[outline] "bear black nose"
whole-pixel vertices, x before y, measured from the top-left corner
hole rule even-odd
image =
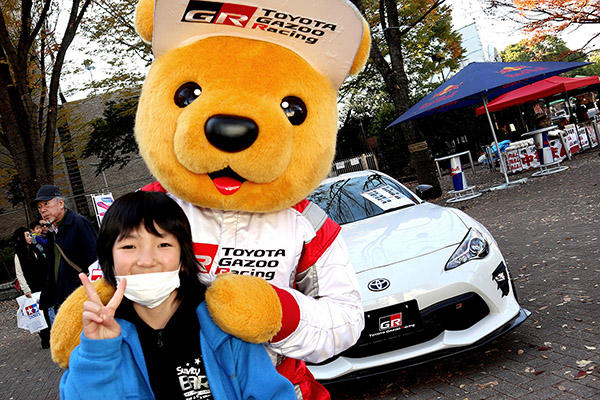
[[[227,152],[238,152],[246,149],[254,143],[258,136],[258,127],[253,120],[247,118],[232,116],[219,115],[208,118],[205,127],[205,133],[208,140],[212,145],[221,150]]]

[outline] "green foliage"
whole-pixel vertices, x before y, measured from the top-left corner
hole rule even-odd
[[[107,107],[103,114],[103,118],[95,120],[91,123],[93,128],[90,138],[83,153],[83,157],[95,156],[99,159],[99,163],[96,168],[96,175],[113,166],[118,166],[119,169],[125,167],[130,160],[137,154],[137,146],[134,136],[134,128],[138,97],[136,96],[117,101],[110,101],[106,103]]]
[[[377,110],[385,104],[390,102],[389,95],[385,89],[385,84],[381,76],[372,64],[368,64],[363,71],[356,76],[347,79],[340,90],[340,95],[337,101],[343,105],[340,115],[343,116],[349,113],[354,116],[360,118],[365,118],[374,116],[378,112]]]
[[[587,61],[594,63],[584,67],[583,67],[574,71],[576,74],[581,75],[589,76],[594,75],[600,75],[600,51],[597,51],[588,57]]]
[[[139,86],[145,77],[145,68],[151,64],[153,58],[150,45],[143,42],[136,33],[134,23],[135,8],[139,0],[96,0],[92,4],[89,12],[81,25],[80,35],[86,43],[79,49],[89,57],[79,65],[75,64],[70,73],[87,73],[84,69],[94,68],[95,62],[108,64],[110,73],[108,77],[100,79],[80,87],[74,88],[74,90],[97,89],[108,91]]]
[[[397,112],[394,106],[391,102],[388,102],[383,104],[377,111],[376,115],[373,119],[369,129],[369,136],[375,136],[382,132],[385,132],[387,126],[391,123],[398,117]]]
[[[407,32],[402,41],[402,52],[404,59],[404,68],[408,77],[411,100],[413,104],[439,85],[440,71],[445,70],[456,71],[465,51],[461,44],[461,35],[452,29],[451,6],[441,5],[413,28]],[[378,114],[381,107],[385,107],[389,111],[391,100],[382,78],[370,60],[366,67],[359,75],[346,81],[340,91],[340,102],[345,104],[342,114],[345,115],[349,109],[357,117],[373,117]],[[374,40],[382,50],[384,56],[388,55],[389,51],[379,25],[379,0],[365,0],[363,2]],[[402,22],[409,21],[422,13],[432,4],[432,0],[405,0],[398,2],[399,17]],[[375,134],[382,132],[385,125]]]
[[[568,72],[562,75],[569,77],[580,75],[588,76],[591,75],[596,75],[600,73],[600,52],[594,53],[590,56],[578,50],[574,51],[568,48],[564,40],[556,36],[546,35],[541,41],[533,42],[529,39],[524,39],[517,43],[508,46],[500,53],[502,60],[506,62],[521,61],[525,62],[532,61],[575,61],[582,62],[589,61],[595,63],[585,67],[579,68]]]
[[[501,57],[504,62],[517,62],[521,61],[525,62],[534,61],[572,61],[577,58],[581,58],[581,54],[573,53],[567,46],[563,39],[553,36],[548,35],[541,41],[532,43],[530,39],[524,39],[514,44],[508,46],[500,53]]]
[[[405,57],[405,70],[409,78],[409,85],[412,100],[415,102],[419,100],[432,90],[439,85],[439,72],[443,70],[456,71],[465,51],[461,44],[462,39],[460,34],[452,28],[451,6],[442,5],[429,15],[423,23],[419,24],[408,33],[402,43]],[[407,18],[411,15],[419,14],[431,1],[421,0],[402,1],[401,18]]]

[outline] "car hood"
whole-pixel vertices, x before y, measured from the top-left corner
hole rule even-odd
[[[451,209],[428,203],[416,205],[342,226],[342,234],[348,248],[351,261],[357,273],[421,256],[451,246],[457,246],[468,232],[467,226]]]

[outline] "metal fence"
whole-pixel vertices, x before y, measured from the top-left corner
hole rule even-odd
[[[365,153],[358,156],[350,158],[335,161],[333,164],[328,177],[337,176],[344,173],[371,169],[372,170],[379,170],[378,162],[376,156],[372,153]]]

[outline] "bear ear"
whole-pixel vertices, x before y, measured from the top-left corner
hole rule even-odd
[[[360,72],[364,67],[368,60],[369,56],[371,43],[370,28],[367,21],[363,18],[363,27],[364,25],[363,33],[363,37],[358,51],[356,55],[352,66],[350,70],[350,75],[354,75]]]
[[[153,34],[153,26],[154,10],[155,0],[140,0],[138,4],[136,9],[135,20],[135,25],[137,33],[139,34],[143,41],[150,44],[152,42]]]

